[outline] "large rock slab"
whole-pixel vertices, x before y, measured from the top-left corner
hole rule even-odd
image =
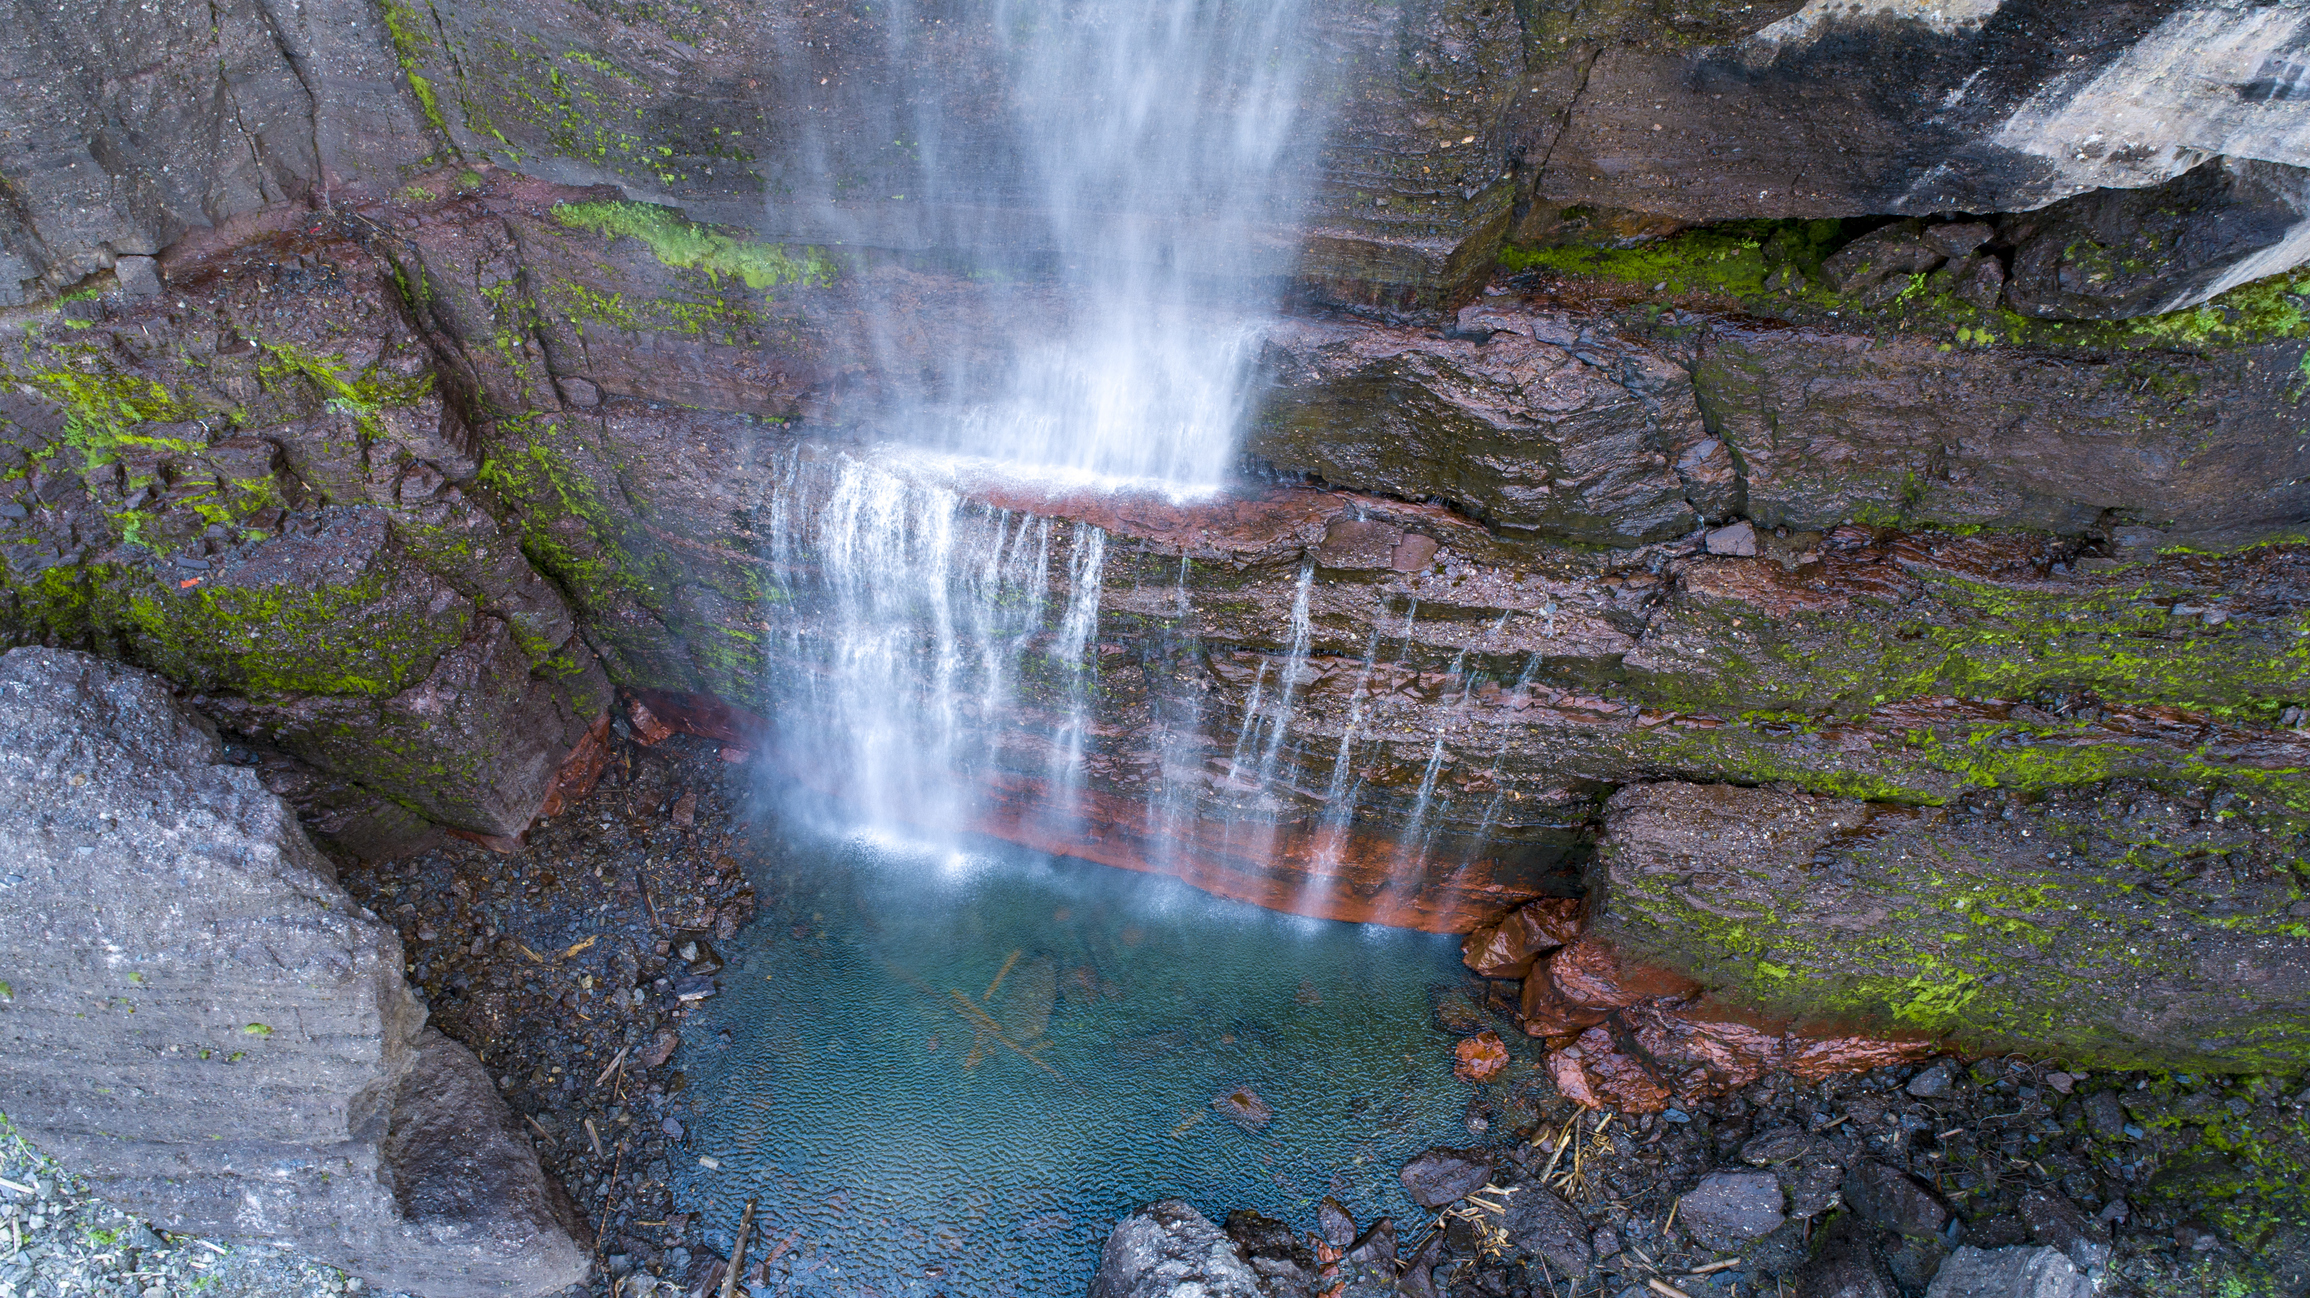
[[[2027,210],[2095,188],[2152,187],[2217,154],[2298,165],[2306,161],[2300,133],[2287,129],[2297,65],[2287,62],[2304,18],[2291,6],[2238,6],[2213,0],[2174,5],[2034,7],[1977,0],[1933,4],[1817,0],[1742,7],[1746,21],[1687,40],[1608,5],[1540,16],[1530,35],[1587,63],[1584,76],[1568,85],[1543,85],[1516,105],[1537,196],[1546,202],[1624,208],[1691,220]]]
[[[2310,947],[2290,882],[2291,838],[2260,803],[2230,795],[2218,807],[2172,790],[2115,781],[2102,787],[2050,792],[2035,801],[1985,798],[1944,808],[1905,807],[1731,785],[1645,784],[1622,789],[1607,804],[1607,828],[1591,878],[1591,932],[1626,955],[1671,967],[1727,997],[1795,1018],[1939,1035],[1982,1049],[2022,1043],[2059,1057],[2118,1066],[2185,1066],[2225,1071],[2297,1067],[2310,1052]]]
[[[1184,1200],[1159,1201],[1118,1223],[1107,1239],[1089,1290],[1091,1298],[1257,1298],[1262,1292],[1257,1275],[1245,1261],[1235,1242]]]
[[[294,1246],[384,1286],[440,1296],[551,1292],[583,1277],[587,1259],[557,1214],[554,1189],[470,1051],[423,1027],[425,1012],[404,984],[398,936],[351,901],[286,807],[250,769],[224,764],[216,735],[154,676],[73,652],[24,647],[0,657],[0,958],[0,1103],[19,1129],[120,1204],[172,1230]]]

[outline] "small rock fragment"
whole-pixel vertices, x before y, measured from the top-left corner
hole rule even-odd
[[[1843,1189],[1844,1198],[1864,1221],[1914,1238],[1936,1238],[1949,1219],[1949,1210],[1932,1190],[1904,1171],[1873,1159],[1856,1166],[1847,1177]]]
[[[1332,1246],[1344,1250],[1353,1240],[1357,1232],[1352,1214],[1335,1198],[1327,1195],[1318,1205],[1317,1214],[1319,1228],[1326,1239]]]
[[[1509,1055],[1504,1043],[1496,1032],[1488,1029],[1458,1043],[1455,1052],[1454,1074],[1463,1080],[1475,1083],[1489,1081],[1504,1071],[1509,1061]]]
[[[1954,1062],[1944,1057],[1938,1060],[1909,1080],[1904,1089],[1912,1096],[1935,1099],[1948,1097],[1952,1089],[1954,1077]]]
[[[1757,552],[1756,532],[1752,523],[1744,520],[1707,532],[1705,539],[1706,552],[1714,555],[1740,557],[1753,557]]]
[[[1487,1183],[1493,1173],[1489,1153],[1480,1149],[1457,1150],[1433,1148],[1409,1161],[1401,1170],[1401,1179],[1414,1201],[1424,1208],[1439,1209],[1454,1203]]]
[[[1798,1270],[1795,1289],[1800,1298],[1898,1298],[1898,1291],[1892,1283],[1868,1233],[1848,1216],[1832,1223],[1814,1255]]]
[[[1715,1172],[1703,1177],[1697,1187],[1680,1198],[1676,1222],[1694,1241],[1721,1252],[1730,1252],[1779,1228],[1785,1220],[1783,1193],[1777,1178],[1769,1172]]]
[[[1106,1241],[1088,1293],[1093,1298],[1261,1298],[1257,1277],[1231,1240],[1198,1211],[1183,1201],[1174,1199],[1157,1202],[1118,1223]]]
[[[2019,1214],[2034,1242],[2060,1249],[2081,1271],[2090,1277],[2108,1266],[2113,1254],[2106,1227],[2088,1218],[2071,1202],[2057,1192],[2041,1187],[2033,1187],[2022,1195],[2018,1205]]]
[[[1371,1224],[1351,1243],[1346,1252],[1347,1261],[1392,1269],[1397,1258],[1397,1234],[1392,1218],[1382,1217]]]
[[[160,296],[164,290],[155,258],[150,256],[128,255],[117,257],[113,269],[123,294],[130,299],[146,299]]]
[[[1953,222],[1925,227],[1920,236],[1924,243],[1947,257],[1959,257],[1973,252],[1993,236],[1994,228],[1986,222]]]
[[[2107,1140],[2119,1139],[2125,1135],[2126,1118],[2116,1093],[2103,1089],[2090,1095],[2085,1099],[2085,1110],[2089,1128],[2096,1137]]]
[[[2039,1246],[1985,1250],[1961,1246],[1938,1270],[1926,1292],[1927,1298],[2091,1298],[2093,1286],[2061,1251],[2051,1247]]]
[[[1246,1131],[1256,1131],[1265,1127],[1273,1118],[1273,1109],[1249,1087],[1240,1087],[1215,1097],[1211,1106]]]
[[[1576,1279],[1586,1274],[1600,1248],[1589,1236],[1583,1219],[1562,1198],[1537,1184],[1526,1183],[1511,1198],[1502,1223],[1513,1249],[1518,1255],[1543,1257],[1555,1268],[1557,1277]],[[1612,1251],[1618,1252],[1616,1239]]]

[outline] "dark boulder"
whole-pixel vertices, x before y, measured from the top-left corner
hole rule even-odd
[[[1799,1268],[1796,1278],[1797,1298],[1898,1298],[1900,1292],[1889,1275],[1870,1231],[1849,1217],[1839,1217],[1826,1229],[1812,1256]]]
[[[2292,267],[2310,242],[2310,169],[2273,163],[2214,158],[2161,186],[2139,189],[2098,189],[2044,209],[2007,218],[2000,237],[2012,247],[2012,272],[2005,291],[2013,310],[2034,317],[2087,320],[2118,319],[2169,312],[2200,303],[2230,288]]]

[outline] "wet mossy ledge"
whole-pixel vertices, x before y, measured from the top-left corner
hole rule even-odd
[[[1967,349],[1902,315],[1914,301],[1765,317],[1766,300],[1810,303],[1804,283],[1713,304],[1602,257],[1666,255],[1653,246],[1496,276],[1491,293],[1452,315],[1388,321],[1316,312],[1280,324],[1265,360],[1278,382],[1252,452],[1285,471],[1301,453],[1325,468],[1207,505],[990,497],[965,515],[978,528],[1021,510],[1105,529],[1089,789],[1118,809],[1179,797],[1153,744],[1170,701],[1193,694],[1209,738],[1234,734],[1261,679],[1301,678],[1284,741],[1298,778],[1269,798],[1199,783],[1182,804],[1207,823],[1271,825],[1282,841],[1328,816],[1327,787],[1363,787],[1355,830],[1378,844],[1422,813],[1424,840],[1479,855],[1491,907],[1564,885],[1620,788],[1669,781],[1847,800],[1920,825],[1968,824],[1987,798],[2029,817],[2133,783],[2269,844],[2310,824],[2303,550],[2267,526],[2238,541],[2202,526],[2216,501],[2268,518],[2288,509],[2296,419],[2283,399],[2303,338],[2259,285],[2256,315],[2135,349],[2194,377],[2167,391],[2043,339]],[[807,542],[773,560],[773,528],[823,490],[876,378],[843,366],[829,340],[890,284],[904,284],[925,329],[967,339],[979,309],[968,281],[761,242],[667,209],[460,163],[363,212],[310,220],[176,266],[166,300],[89,296],[9,321],[0,631],[12,643],[74,644],[157,669],[179,684],[343,846],[388,850],[431,824],[494,837],[518,835],[618,684],[774,710],[784,632],[815,617]],[[2254,875],[2236,910],[2189,912],[2211,940],[2299,943],[2300,867],[2262,847],[2181,848],[2146,838],[2082,876],[2064,859],[1982,895],[1873,863],[1912,924],[1875,983],[1802,974],[1817,934],[1689,926],[1727,995],[1991,1046],[2034,1039],[2097,1058],[2278,1067],[2310,1046],[2277,1030],[2191,1038],[2067,1033],[2057,1011],[2076,987],[2031,981],[2070,906],[2169,965],[2182,958],[2149,899],[2215,858]],[[1970,444],[1918,415],[1916,395],[2029,372],[2061,381],[2001,391],[2011,434]],[[972,719],[1002,733],[1007,770],[1039,770],[1063,721],[1058,692],[1030,681],[1013,715]],[[1787,365],[1830,375],[1862,358],[1882,371],[1837,398],[1795,401],[1766,382]],[[2047,469],[2129,418],[2134,458],[2089,483]],[[1330,886],[1385,889],[1395,856],[1374,850]],[[1310,573],[1308,650],[1289,662],[1296,585]],[[1655,939],[1691,918],[1646,916]],[[1465,927],[1475,908],[1421,920]]]

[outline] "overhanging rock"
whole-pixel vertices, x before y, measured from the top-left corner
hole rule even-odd
[[[439,1298],[554,1292],[583,1277],[588,1261],[562,1219],[567,1210],[472,1053],[423,1025],[426,1012],[404,985],[399,937],[349,899],[286,806],[250,770],[223,764],[218,738],[155,677],[75,652],[23,647],[0,659],[0,1107],[22,1132],[123,1206],[171,1229],[236,1240],[288,1244],[379,1284]]]

